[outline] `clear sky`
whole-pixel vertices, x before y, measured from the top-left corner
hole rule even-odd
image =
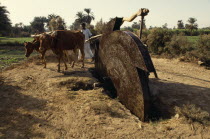
[[[8,7],[7,8],[10,13],[10,18],[13,24],[21,22],[28,26],[35,16],[46,16],[53,13],[59,15],[64,18],[66,22],[68,27],[74,22],[76,13],[83,10],[85,8],[91,8],[94,13],[96,19],[93,24],[101,19],[102,17],[104,21],[108,21],[111,17],[129,17],[139,9],[142,8],[148,8],[150,11],[149,15],[146,18],[146,23],[147,27],[152,26],[161,26],[166,23],[168,24],[168,27],[172,27],[177,26],[177,21],[182,19],[185,25],[189,17],[193,17],[197,18],[199,27],[205,27],[210,26],[210,0],[0,0],[1,4]],[[131,25],[131,23],[126,23],[123,25]],[[141,18],[139,17],[134,21],[137,21]]]

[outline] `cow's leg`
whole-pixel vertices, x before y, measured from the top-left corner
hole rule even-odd
[[[75,61],[73,61],[71,65],[72,68],[74,68]]]
[[[46,68],[46,61],[45,56],[46,50],[42,52],[42,60],[44,64],[44,68]]]
[[[74,58],[71,66],[73,68],[75,63],[78,59],[78,55],[79,51],[78,49],[75,49],[73,50],[74,54],[73,53]]]
[[[59,56],[61,55],[57,56],[58,60],[58,72],[60,72],[60,63],[61,57]]]
[[[62,60],[63,61],[65,66],[65,70],[69,69],[67,67],[67,65],[65,60],[65,56],[67,56],[68,59],[68,56],[66,54],[66,52],[63,52],[61,56],[60,56]]]
[[[64,61],[65,69],[66,71],[68,68],[66,62],[62,56],[63,63]]]
[[[41,51],[40,54],[40,58],[41,60],[39,61],[43,62],[43,58],[41,57],[43,57]]]
[[[84,68],[84,61],[85,55],[84,50],[84,46],[79,50],[81,51],[81,55],[82,59],[81,57],[82,61],[82,68]]]
[[[67,61],[67,64],[68,62],[71,66],[72,61],[70,57],[70,50],[64,50],[63,52],[65,57]]]
[[[74,57],[72,63],[71,61],[71,66],[73,69],[75,62],[75,55],[76,57],[75,53],[76,55],[75,51],[76,52],[74,48],[72,55]]]

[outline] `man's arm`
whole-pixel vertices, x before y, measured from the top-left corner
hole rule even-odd
[[[124,16],[123,21],[131,22],[138,16],[147,15],[149,12],[149,10],[144,8],[140,9],[138,10],[140,11],[138,11],[130,17],[129,18],[125,17]]]

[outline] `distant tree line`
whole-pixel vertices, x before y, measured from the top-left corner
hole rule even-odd
[[[197,19],[192,17],[190,17],[187,22],[189,23],[187,25],[186,23],[184,27],[184,24],[182,20],[178,20],[177,27],[177,29],[189,29],[191,33],[192,36],[193,31],[198,29],[198,24],[196,23]]]
[[[25,25],[21,22],[16,24],[12,26],[8,14],[9,16],[9,11],[7,11],[6,7],[1,5],[1,2],[0,5],[0,36],[22,37],[26,37],[31,35],[29,34],[37,33],[41,33],[47,31],[59,30],[63,30],[67,29],[67,26],[64,20],[61,16],[54,14],[50,14],[46,17],[42,16],[38,17],[34,17],[34,18],[30,23],[30,25]],[[80,11],[76,13],[74,22],[68,27],[72,30],[76,30],[80,29],[80,24],[84,22],[87,23],[88,28],[90,29],[93,34],[98,34],[102,33],[103,28],[106,23],[101,19],[97,22],[96,22],[95,26],[91,25],[92,21],[96,19],[95,18],[94,14],[90,8],[86,8],[82,11]],[[190,17],[187,22],[187,24],[184,24],[182,20],[178,20],[177,25],[178,26],[171,29],[168,28],[168,24],[166,23],[160,28],[167,29],[176,34],[183,33],[188,36],[190,35],[192,36],[196,36],[202,34],[210,34],[210,27],[203,28],[202,30],[198,28],[197,19],[192,17]],[[141,21],[137,22],[135,22],[130,26],[123,27],[122,30],[129,30],[133,32],[138,32],[138,31],[140,27]],[[151,27],[153,26],[148,27],[146,26],[146,22],[144,19],[143,25],[143,29],[146,30],[150,30],[158,27]]]
[[[6,8],[6,6],[2,6],[0,2],[0,36],[22,37],[26,37],[33,33],[42,33],[46,31],[61,30],[63,30],[68,29],[64,20],[61,16],[54,14],[50,14],[46,17],[42,16],[38,17],[34,17],[33,21],[29,23],[31,24],[29,25],[24,25],[22,22],[18,23],[16,23],[13,27],[9,18],[9,13]],[[91,22],[95,19],[94,15],[91,9],[89,8],[85,8],[84,10],[85,14],[81,11],[76,14],[76,18],[72,25],[71,24],[70,29],[75,30],[79,29],[80,28],[80,24],[84,22],[88,24],[89,28],[92,28],[93,30],[93,26],[91,26]]]
[[[170,57],[184,57],[183,60],[192,61],[199,60],[210,66],[210,26],[202,29],[198,29],[197,18],[190,17],[185,25],[182,20],[178,20],[177,26],[172,29],[168,28],[168,24],[166,23],[160,27],[151,27],[153,26],[147,27],[144,19],[143,26],[143,32],[141,41],[147,45],[150,52],[157,55],[166,55]],[[34,17],[33,21],[29,25],[25,25],[22,23],[18,23],[13,26],[12,27],[11,22],[8,17],[9,13],[5,6],[0,5],[0,36],[26,37],[33,33],[41,33],[47,31],[59,30],[63,30],[67,29],[66,23],[62,17],[58,15],[54,14],[50,14],[46,17],[40,16],[42,17]],[[80,24],[84,22],[86,23],[88,27],[94,35],[103,33],[103,30],[106,24],[101,18],[95,25],[96,26],[90,25],[95,18],[93,12],[89,7],[83,10],[85,11],[80,11],[76,13],[74,22],[72,24],[69,28],[72,30],[76,30],[80,29]],[[138,35],[139,35],[139,32],[141,21],[138,22],[133,22],[132,26],[127,26],[121,29],[124,30],[128,30],[132,31]],[[189,42],[189,36],[200,36],[196,42]]]

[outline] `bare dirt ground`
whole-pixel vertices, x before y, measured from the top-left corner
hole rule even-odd
[[[117,99],[113,99],[107,96],[102,88],[97,88],[93,89],[91,85],[97,81],[87,69],[95,65],[86,62],[86,68],[81,69],[79,64],[73,69],[69,69],[63,73],[57,73],[57,62],[48,62],[46,70],[38,63],[36,57],[32,59],[17,66],[14,66],[2,72],[0,82],[0,138],[67,138],[86,139],[90,138],[129,139],[152,138],[210,138],[210,127],[207,125],[202,125],[196,122],[190,123],[185,120],[181,117],[175,117],[174,106],[181,106],[184,104],[194,104],[210,114],[210,71],[193,64],[179,62],[175,60],[170,60],[153,58],[160,80],[154,79],[152,74],[150,79],[156,98],[156,104],[162,114],[170,115],[172,117],[162,120],[142,123],[137,117],[131,114],[129,110],[124,107]]]

